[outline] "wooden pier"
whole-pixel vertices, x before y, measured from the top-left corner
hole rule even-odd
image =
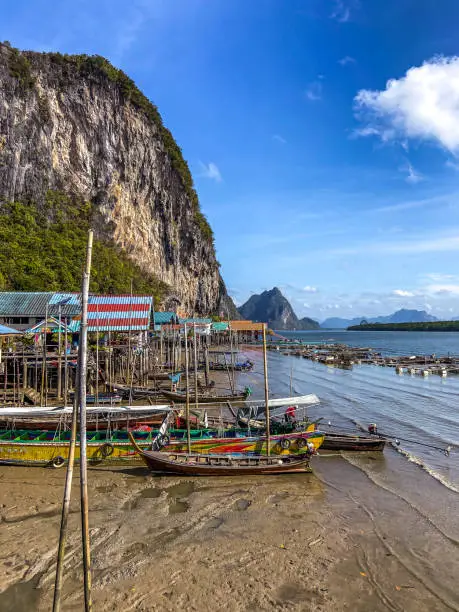
[[[279,351],[282,355],[308,359],[332,367],[348,369],[354,366],[363,364],[394,368],[395,372],[399,375],[407,374],[425,377],[432,375],[443,377],[459,374],[459,356],[455,355],[439,356],[435,355],[385,356],[374,349],[366,347],[353,347],[343,344],[317,343],[311,344],[289,343],[271,343],[267,348],[272,351]]]

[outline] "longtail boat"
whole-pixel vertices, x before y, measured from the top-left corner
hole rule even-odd
[[[323,433],[324,439],[320,449],[325,450],[362,451],[383,451],[385,447],[386,441],[384,438],[355,435],[340,433]]]
[[[161,391],[151,387],[137,386],[131,386],[119,383],[109,385],[115,393],[117,392],[121,394],[123,398],[128,399],[140,399],[148,397],[157,397],[162,395]]]
[[[308,452],[304,454],[295,456],[263,456],[257,455],[253,457],[249,455],[220,455],[193,453],[170,453],[142,450],[130,432],[129,435],[131,443],[137,453],[151,471],[178,475],[197,476],[214,476],[251,475],[267,475],[303,472],[309,471],[309,460],[312,453]]]
[[[57,468],[64,466],[68,461],[70,445],[70,431],[57,433],[56,431],[10,431],[0,434],[0,464],[26,466],[47,466]],[[133,451],[126,432],[120,432],[114,431],[108,437],[106,432],[96,432],[88,433],[87,444],[87,457],[89,465],[112,464],[123,464],[140,463],[139,458]],[[151,432],[134,432],[139,444],[142,448],[151,448]],[[79,462],[80,454],[79,435],[78,437],[75,452],[75,460]]]
[[[106,393],[92,394],[86,394],[86,404],[107,404],[112,405],[121,403],[122,399],[121,395],[114,392],[104,392]],[[73,391],[70,395],[70,398],[73,402],[74,396]]]
[[[118,406],[111,408],[102,405],[87,408],[87,430],[105,429],[109,427],[113,429],[121,429],[127,426],[134,427],[144,425],[155,427],[160,425],[166,413],[171,410],[170,405],[146,406]],[[6,428],[21,429],[50,430],[55,431],[58,426],[65,428],[66,424],[70,424],[72,407],[20,407],[0,409],[0,427]]]
[[[198,394],[198,402],[202,404],[223,403],[229,401],[237,402],[245,400],[249,394],[249,390],[245,389],[244,391],[232,394],[220,395]],[[168,399],[176,403],[186,403],[186,393],[163,390],[160,392]],[[190,402],[193,403],[195,399],[195,395],[193,391],[190,395]]]
[[[9,430],[0,433],[0,464],[61,467],[68,460],[70,431],[48,430],[35,430],[30,428]],[[266,437],[247,437],[245,431],[233,429],[225,432],[223,437],[217,437],[217,430],[205,429],[190,429],[191,451],[198,454],[212,454],[235,453],[248,456],[267,454]],[[140,462],[138,456],[132,451],[128,438],[128,430],[102,430],[88,432],[88,459],[90,464]],[[306,450],[316,452],[323,440],[323,434],[319,432],[303,432],[280,436],[272,436],[270,440],[270,453],[274,456],[296,456],[304,454]],[[187,449],[187,431],[182,429],[169,429],[167,439],[163,438],[161,452],[185,453]],[[141,448],[151,450],[153,438],[159,431],[143,426],[131,430]],[[79,457],[79,444],[77,443],[77,461]]]
[[[230,370],[247,372],[252,370],[254,366],[254,362],[250,360],[246,360],[245,362],[241,362],[233,364],[225,364],[218,362],[209,362],[209,370],[216,371],[225,371]]]
[[[182,372],[184,371],[170,372],[162,372],[150,371],[149,373],[149,377],[153,378],[155,380],[162,380],[162,381],[166,380],[171,380],[171,376],[184,373]]]
[[[203,430],[203,435],[199,438],[193,436],[191,443],[191,449],[192,453],[215,454],[224,454],[267,455],[267,436],[247,436],[247,432],[241,432],[241,430],[228,430],[227,435],[223,437],[218,436],[216,430]],[[270,436],[270,453],[277,455],[301,455],[307,449],[316,451],[324,442],[324,433],[317,431],[307,432],[303,431],[286,434]],[[161,452],[183,453],[187,452],[186,432],[180,440],[172,429],[165,444],[161,447]]]

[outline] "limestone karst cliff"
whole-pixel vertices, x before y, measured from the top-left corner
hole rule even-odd
[[[190,312],[203,313],[217,312],[228,299],[215,254],[212,231],[200,209],[190,172],[172,135],[164,126],[158,111],[126,75],[99,56],[65,56],[54,53],[20,52],[6,44],[0,44],[0,202],[30,202],[40,206],[51,191],[92,203],[95,210],[94,222],[98,238],[118,246],[145,274],[153,274],[168,285],[169,294],[175,295]]]
[[[249,319],[257,321],[266,322],[270,328],[277,330],[304,330],[319,329],[319,325],[317,321],[306,317],[298,319],[291,305],[278,288],[274,287],[273,289],[265,291],[260,294],[253,294],[238,310],[243,319]]]

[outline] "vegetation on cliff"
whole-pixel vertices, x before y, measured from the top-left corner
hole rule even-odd
[[[64,76],[67,70],[72,71],[78,70],[82,77],[95,76],[100,76],[107,79],[118,87],[124,101],[129,102],[137,109],[144,113],[149,120],[156,126],[172,166],[179,176],[191,203],[195,222],[205,240],[213,242],[213,232],[205,216],[201,211],[198,198],[188,164],[184,158],[181,150],[171,133],[164,125],[157,107],[141,92],[132,79],[102,56],[81,54],[75,55],[52,53],[21,52],[6,42],[6,46],[10,47],[9,66],[10,74],[18,80],[23,88],[31,88],[35,81],[32,74],[36,56],[44,55],[62,69]]]
[[[75,67],[84,75],[95,73],[103,74],[112,82],[118,85],[125,100],[129,102],[139,110],[141,110],[158,129],[163,143],[172,165],[181,178],[184,188],[192,204],[195,221],[205,239],[213,241],[213,232],[205,216],[200,209],[198,198],[188,164],[184,158],[181,150],[171,133],[164,125],[157,107],[141,92],[132,79],[121,70],[116,68],[104,57],[97,55],[89,56],[84,54],[78,55],[64,55],[57,53],[49,53],[49,57],[55,62],[61,63],[66,62]]]
[[[0,204],[0,290],[45,291],[54,290],[79,291],[87,240],[87,230],[97,222],[97,212],[91,204],[73,199],[66,195],[49,191],[46,196],[46,203],[40,207],[32,202],[11,202]],[[129,293],[132,289],[134,293],[145,293],[154,296],[156,303],[160,301],[168,288],[166,284],[141,269],[111,242],[95,238],[94,243],[90,290],[96,292],[119,293]]]
[[[459,321],[436,321],[432,322],[424,322],[396,323],[383,324],[381,323],[367,323],[351,326],[347,328],[350,331],[443,331],[447,332],[452,331],[459,331]]]

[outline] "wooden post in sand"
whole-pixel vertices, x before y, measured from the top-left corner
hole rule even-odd
[[[87,350],[88,302],[89,286],[92,250],[93,233],[91,229],[88,234],[88,238],[85,270],[82,283],[82,313],[80,333],[79,362],[80,362],[79,375],[80,432],[80,476],[81,510],[83,557],[84,589],[85,611],[90,612],[92,607],[91,594],[90,540],[89,535],[89,517],[87,479],[86,399]]]
[[[263,353],[264,375],[265,406],[266,420],[266,431],[267,451],[267,455],[270,456],[270,422],[269,399],[268,377],[267,362],[266,333],[266,325],[267,324],[263,323],[262,333],[263,343]]]
[[[87,495],[86,466],[86,377],[87,353],[87,307],[93,234],[90,230],[88,237],[86,267],[82,284],[82,290],[83,310],[80,333],[80,343],[78,361],[78,381],[73,408],[71,437],[62,511],[53,604],[53,612],[59,612],[60,608],[66,537],[70,504],[76,440],[78,406],[80,406],[80,464],[82,524],[83,532],[83,557],[85,588],[85,610],[91,611],[90,581],[89,540]]]
[[[189,361],[188,348],[187,329],[187,325],[185,322],[184,326],[185,342],[185,365],[186,387],[186,413],[187,441],[187,449],[188,453],[191,453],[191,445],[190,422],[190,403],[189,380]]]

